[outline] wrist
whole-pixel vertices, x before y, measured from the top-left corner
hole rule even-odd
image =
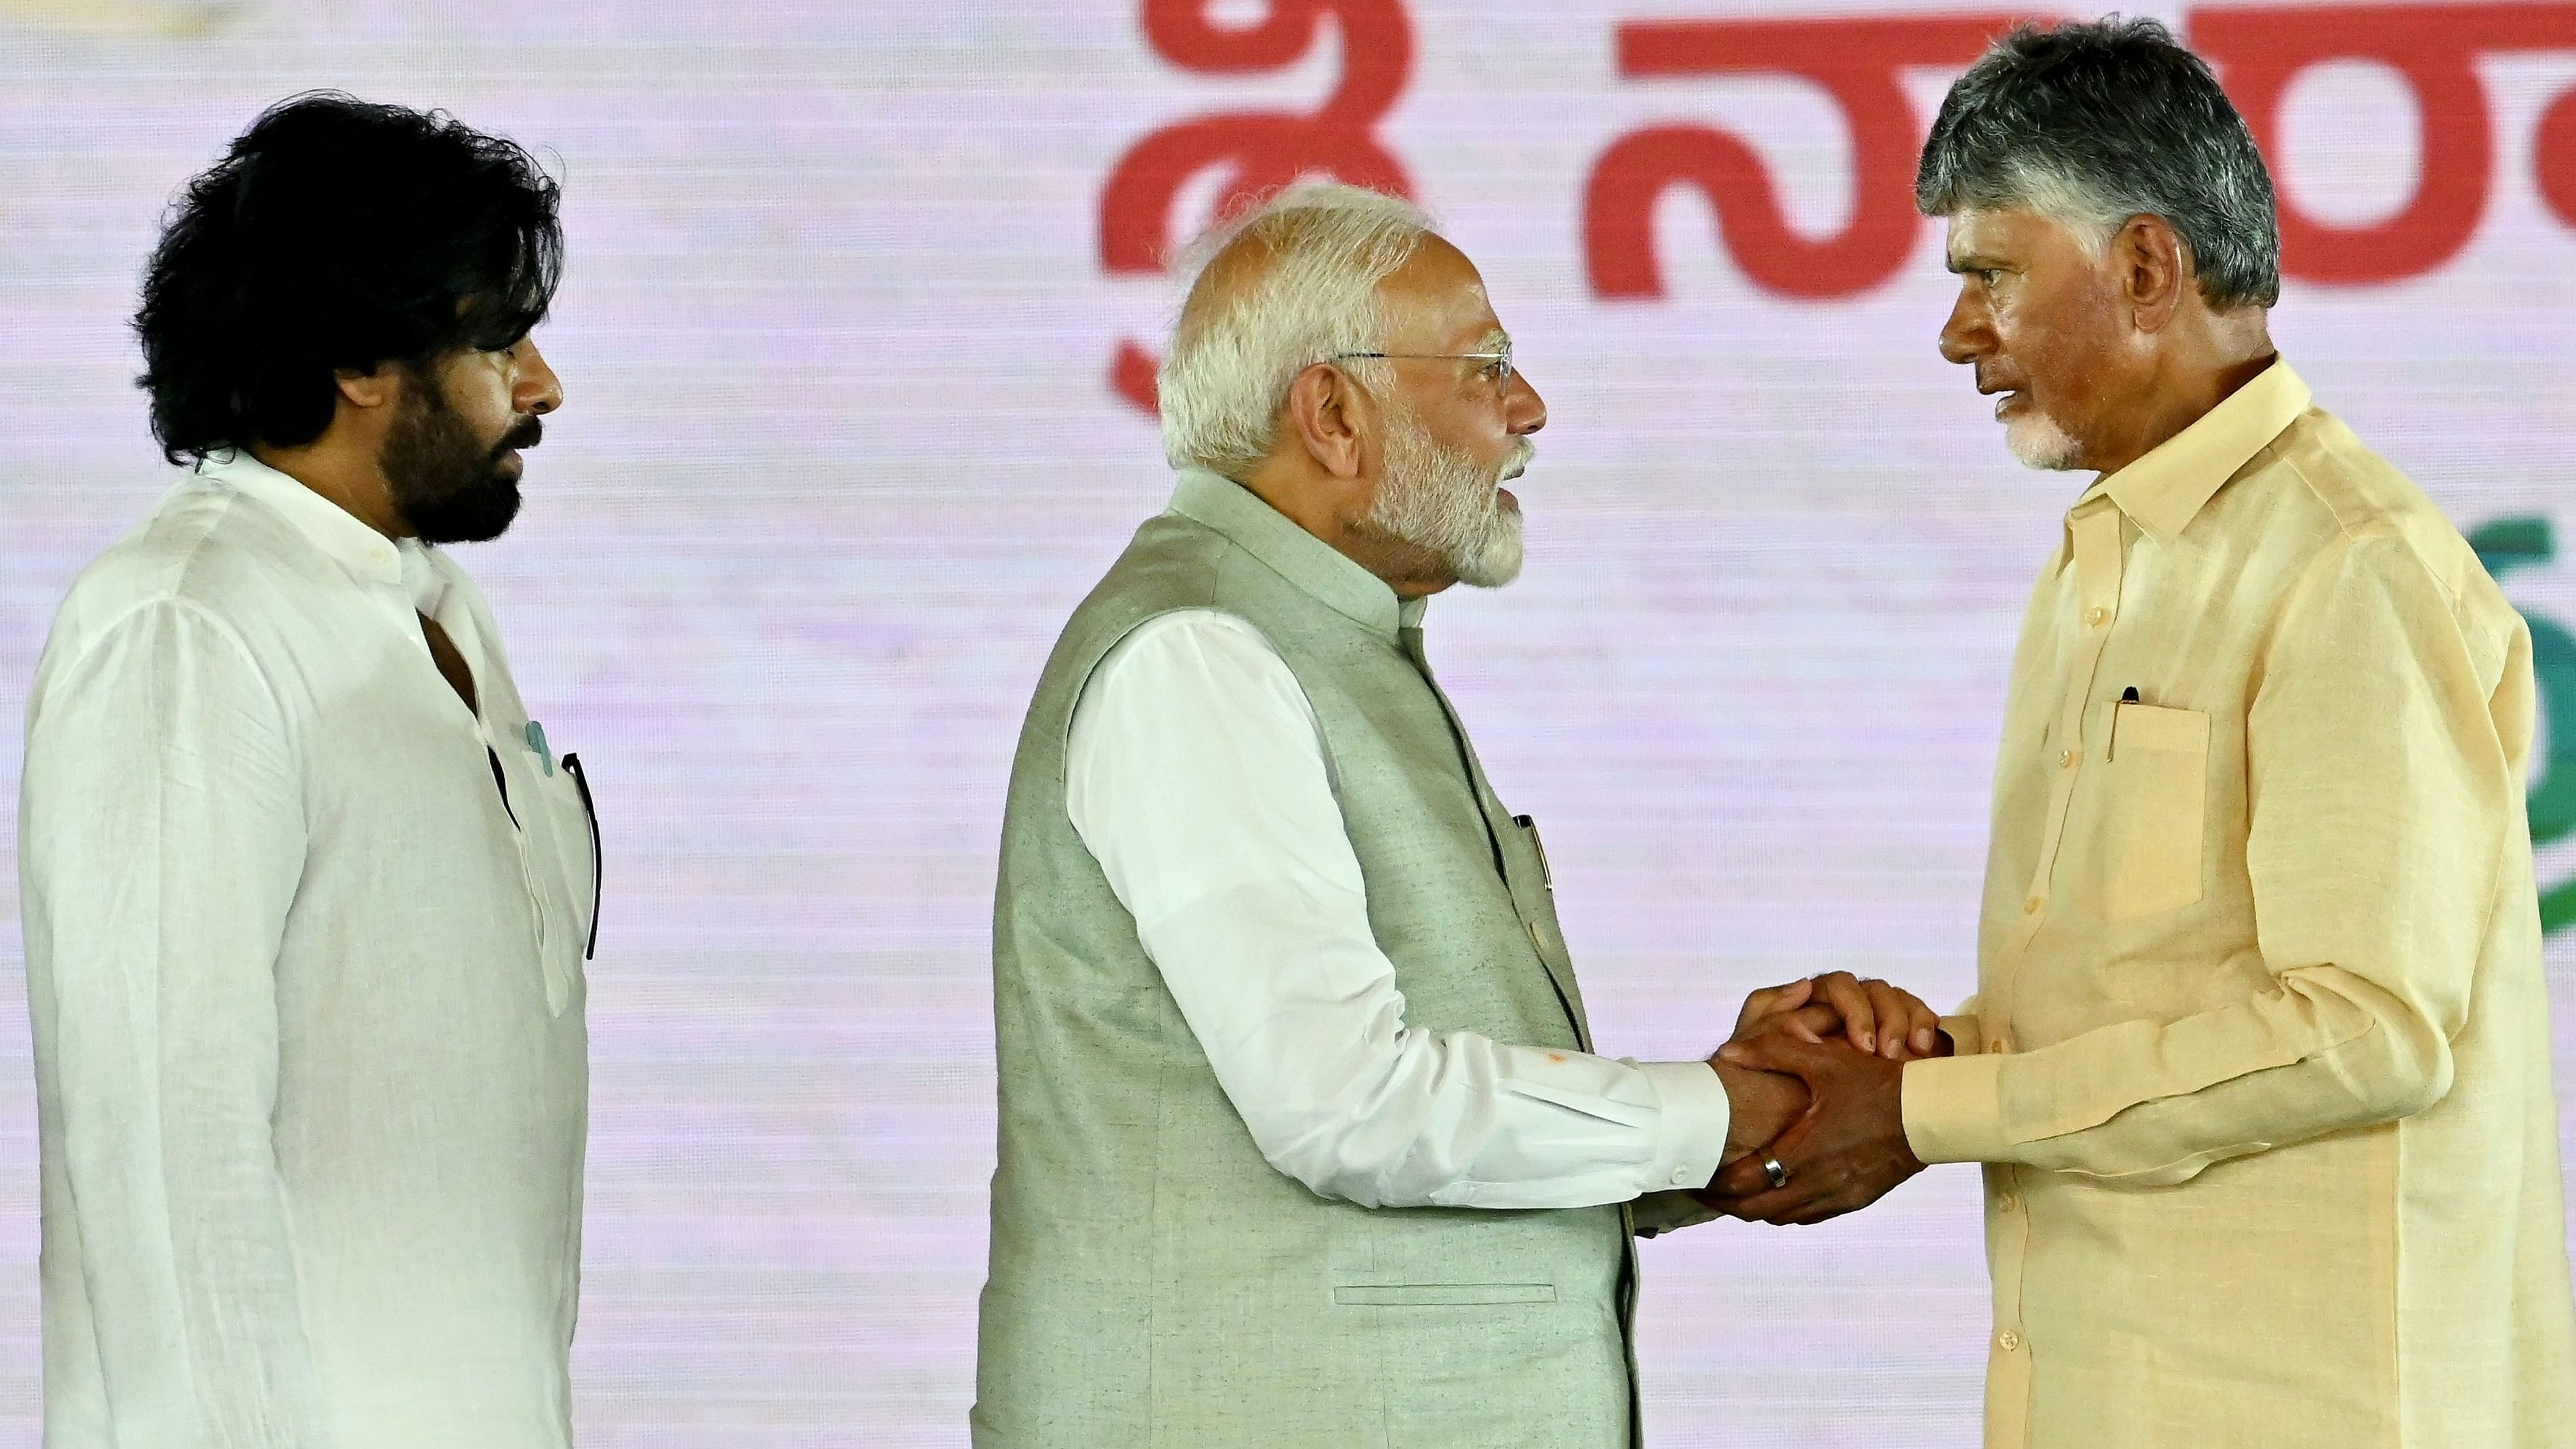
[[[1718,1059],[1708,1063],[1726,1090],[1731,1110],[1726,1146],[1726,1159],[1730,1162],[1770,1143],[1807,1109],[1808,1090],[1797,1078],[1735,1066]]]

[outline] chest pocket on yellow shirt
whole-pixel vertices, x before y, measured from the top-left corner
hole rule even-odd
[[[2209,717],[2201,712],[2122,702],[2113,711],[2108,763],[2106,916],[2115,922],[2176,909],[2196,903],[2203,894],[2204,807],[2207,788]]]

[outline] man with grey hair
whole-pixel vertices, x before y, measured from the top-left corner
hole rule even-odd
[[[1985,1420],[1989,1445],[2508,1449],[2576,1445],[2576,1302],[2571,1302],[2541,940],[2523,791],[2534,725],[2530,636],[2467,544],[2423,493],[2314,402],[2267,335],[2279,283],[2273,188],[2247,130],[2205,65],[2149,20],[2015,30],[1956,83],[1920,162],[1918,205],[1948,223],[1948,265],[1963,281],[1939,348],[1994,396],[2012,453],[2035,468],[2093,471],[2032,598],[2014,667],[1996,786],[1977,998],[1946,1024],[1959,1054],[1900,1066],[1773,1037],[1726,1049],[1731,1059],[1801,1076],[1817,1112],[1771,1150],[1794,1174],[1785,1190],[1733,1169],[1722,1185],[1740,1216],[1798,1222],[1857,1207],[1927,1162],[1984,1163],[1994,1314]]]
[[[1646,1065],[1594,1055],[1535,827],[1498,800],[1425,663],[1424,602],[1454,582],[1501,586],[1521,567],[1521,515],[1509,491],[1546,416],[1469,261],[1407,203],[1347,186],[1291,190],[1225,232],[1189,291],[1159,387],[1177,490],[1074,615],[1042,676],[1018,751],[1005,822],[994,934],[1000,1131],[972,1437],[984,1449],[1381,1445],[1610,1449],[1633,1441],[1633,1234],[1710,1215],[1680,1189],[1704,1188],[1723,1161],[1779,1134],[1807,1100],[1793,1079],[1697,1061]],[[1738,1028],[1841,1029],[1900,1057],[1934,1042],[1935,1017],[1908,997],[1840,975],[1754,995]]]

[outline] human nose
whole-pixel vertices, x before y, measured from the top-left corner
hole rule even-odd
[[[1938,349],[1944,360],[1954,364],[1967,364],[1995,351],[1995,337],[1986,309],[1974,299],[1965,284],[1938,336]]]
[[[1543,399],[1524,374],[1515,368],[1507,385],[1505,402],[1508,431],[1517,436],[1534,433],[1544,428],[1547,420],[1547,410]]]
[[[516,411],[527,414],[548,414],[561,407],[563,396],[559,379],[532,340],[522,341],[513,390],[513,405]]]

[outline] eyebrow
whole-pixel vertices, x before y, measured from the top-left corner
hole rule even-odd
[[[1480,353],[1497,353],[1508,350],[1511,344],[1511,338],[1506,329],[1497,326],[1481,336],[1472,351]]]
[[[1971,253],[1964,255],[1950,255],[1945,258],[1946,269],[1953,274],[1962,274],[1973,271],[1992,269],[2003,270],[2003,264],[2000,260],[1981,253]]]

